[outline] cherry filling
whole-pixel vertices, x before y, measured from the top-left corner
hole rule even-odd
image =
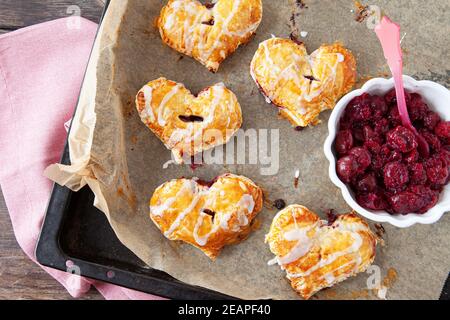
[[[341,180],[350,186],[358,203],[365,208],[373,210],[384,210],[392,214],[424,213],[437,204],[439,194],[450,179],[450,122],[446,122],[430,109],[419,94],[405,92],[409,114],[414,126],[429,144],[431,152],[428,158],[422,157],[418,151],[418,143],[416,135],[402,124],[397,105],[395,90],[391,90],[384,96],[371,95],[366,93],[353,99],[348,105],[340,122],[334,146],[338,158],[337,165],[337,173]]]
[[[204,118],[200,116],[192,115],[180,115],[179,118],[182,121],[187,123],[188,122],[203,122],[204,120]]]
[[[216,23],[215,22],[214,18],[210,18],[210,20],[201,22],[202,24],[212,26]]]

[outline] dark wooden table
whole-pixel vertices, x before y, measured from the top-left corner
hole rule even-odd
[[[66,292],[60,284],[27,258],[18,245],[15,238],[3,196],[0,189],[0,299],[71,299],[70,295]],[[104,4],[104,0],[0,0],[0,35],[9,32],[38,23],[69,16],[68,10],[70,6],[77,5],[82,16],[98,23]],[[93,290],[83,299],[102,299],[101,295]],[[449,299],[449,285],[447,285],[445,298]]]
[[[0,299],[72,299],[60,284],[39,267],[29,260],[20,248],[16,241],[3,196],[0,189]],[[35,24],[72,15],[69,7],[75,5],[79,7],[81,15],[97,23],[103,11],[104,0],[0,0],[0,34],[2,34]],[[101,295],[92,289],[83,299],[102,299]]]

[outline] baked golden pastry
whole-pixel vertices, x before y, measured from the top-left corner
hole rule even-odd
[[[202,250],[212,261],[217,257],[224,246],[238,243],[245,239],[252,230],[252,221],[262,208],[263,198],[262,190],[248,178],[231,174],[226,174],[217,178],[210,186],[193,179],[180,179],[167,182],[155,190],[150,202],[150,218],[168,239],[184,241]]]
[[[141,119],[146,126],[151,129],[173,154],[176,162],[181,163],[198,153],[228,142],[233,135],[242,125],[242,113],[241,108],[235,95],[221,83],[204,89],[196,97],[181,84],[162,78],[150,82],[139,91],[136,98],[136,105]]]
[[[327,109],[333,109],[338,99],[349,91],[354,86],[356,79],[356,61],[352,53],[339,43],[331,45],[323,45],[309,56],[303,43],[297,43],[290,39],[272,38],[261,43],[251,62],[251,75],[265,97],[267,102],[278,106],[281,115],[286,118],[296,127],[305,127],[310,124],[314,125],[318,123],[318,117],[321,112]]]
[[[293,288],[303,299],[308,299],[320,290],[334,285],[360,272],[364,272],[374,261],[376,252],[377,237],[373,234],[366,222],[354,214],[340,215],[332,224],[322,220],[314,213],[301,205],[292,205],[279,212],[274,219],[269,232],[266,236],[266,241],[269,245],[271,251],[277,256],[269,264],[278,264],[285,270]]]
[[[162,10],[157,22],[162,39],[167,45],[180,52],[194,58],[203,64],[212,72],[217,72],[221,63],[242,44],[248,42],[258,27],[262,19],[262,0],[218,0],[215,4],[203,5],[198,0],[169,0],[167,4]]]

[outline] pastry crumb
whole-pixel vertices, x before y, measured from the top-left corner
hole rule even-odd
[[[364,5],[362,4],[358,1],[354,1],[354,4],[356,8],[356,10],[354,10],[355,14],[355,21],[356,21],[360,23],[364,22],[371,14],[370,10],[368,5]]]
[[[295,172],[294,179],[294,188],[296,188],[297,189],[299,185],[300,170],[297,169]]]

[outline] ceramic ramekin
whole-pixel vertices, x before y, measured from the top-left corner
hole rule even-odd
[[[351,208],[363,216],[371,220],[382,223],[389,223],[397,227],[402,228],[410,227],[415,224],[431,224],[437,222],[446,212],[450,211],[450,183],[446,186],[440,196],[439,202],[425,214],[392,215],[384,211],[374,211],[363,208],[356,201],[353,192],[339,178],[336,171],[336,155],[333,146],[338,129],[339,121],[347,105],[352,99],[365,93],[380,95],[384,95],[394,87],[394,83],[393,79],[376,78],[369,81],[360,89],[351,92],[342,98],[338,103],[332,113],[328,123],[329,131],[329,135],[326,140],[324,148],[325,154],[330,163],[329,170],[329,176],[332,181],[337,187],[341,189],[344,199]],[[446,121],[450,121],[450,91],[444,87],[432,81],[418,81],[408,76],[404,76],[404,85],[406,90],[420,94],[432,110],[436,112]]]

